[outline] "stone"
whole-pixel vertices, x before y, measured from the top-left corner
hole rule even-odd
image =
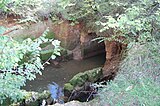
[[[80,25],[82,24],[77,24],[73,26],[69,24],[71,23],[68,21],[63,21],[59,24],[52,24],[52,27],[50,27],[50,30],[54,32],[55,34],[55,38],[61,41],[62,43],[62,47],[66,48],[64,49],[73,50],[75,47],[76,49],[76,46],[80,44],[80,31],[82,26]]]
[[[76,76],[75,76],[68,82],[72,84],[71,85],[75,86],[74,87],[78,86],[82,86],[85,82],[85,80],[81,77],[83,76],[78,75]],[[81,73],[80,72],[80,74],[81,74]]]
[[[77,86],[81,86],[86,82],[94,82],[98,80],[100,78],[101,78],[103,73],[102,72],[101,67],[98,68],[97,68],[90,70],[86,71],[83,73],[79,73],[72,78],[69,82],[69,83],[75,87]]]
[[[59,104],[57,103],[53,105],[47,105],[50,106],[111,106],[107,104],[103,104],[99,102],[101,101],[97,100],[93,99],[95,100],[92,100],[88,102],[81,102],[73,100],[73,101],[68,102],[64,104]]]
[[[49,19],[42,22],[33,23],[29,25],[26,26],[25,24],[17,24],[14,20],[17,18],[15,17],[10,18],[6,19],[4,19],[9,21],[11,20],[13,21],[11,25],[13,26],[11,26],[5,23],[1,23],[8,28],[15,26],[12,29],[5,33],[5,34],[12,37],[17,40],[22,40],[28,38],[33,38],[33,39],[38,37],[41,36],[46,29],[49,28],[49,35],[52,35],[54,32],[54,36],[50,36],[49,38],[53,38],[57,39],[61,41],[61,46],[65,49],[69,51],[73,54],[73,59],[77,60],[81,60],[101,53],[104,52],[104,43],[98,43],[98,41],[92,41],[93,39],[97,37],[96,33],[91,31],[87,28],[86,29],[85,23],[81,22],[78,23],[74,25],[71,25],[71,22],[66,20],[62,20],[62,22],[56,22],[54,23]],[[3,22],[3,19],[0,19],[0,22]],[[47,55],[46,57],[43,59],[46,59]]]
[[[49,106],[91,106],[87,104],[89,103],[84,103],[77,101],[73,101],[63,104],[57,104],[59,103],[52,105]]]
[[[64,94],[66,98],[64,98],[64,101],[67,102],[71,94],[74,89],[73,85],[69,84],[71,83],[66,83],[64,86]]]
[[[107,80],[112,80],[115,76],[118,70],[120,61],[121,61],[122,51],[125,50],[125,49],[127,45],[125,44],[123,44],[117,41],[109,41],[108,40],[104,41],[105,43],[106,59],[106,61],[102,70],[103,70],[104,79]],[[104,34],[106,38],[107,37],[108,37],[114,34],[113,30],[111,29],[110,29]],[[122,37],[117,38],[120,40],[124,40],[126,38]]]
[[[49,91],[43,91],[42,93],[34,92],[26,92],[25,99],[26,106],[35,106],[40,104],[43,100],[44,99],[48,99],[50,96],[51,95]]]
[[[90,85],[100,79],[102,76],[102,67],[98,67],[100,68],[97,68],[83,72],[84,73],[79,73],[72,78],[69,82],[70,83],[66,83],[64,86],[64,95],[66,98],[67,96],[69,101],[72,100],[86,101],[88,98],[90,94],[90,92],[92,92],[94,88]],[[93,99],[92,95],[90,99]]]
[[[69,84],[71,83],[66,83],[64,86],[64,90],[72,91],[74,89],[73,85]]]
[[[95,68],[95,69],[87,71],[86,73],[88,76],[88,81],[90,82],[94,82],[101,78],[103,76],[102,69],[100,68]]]
[[[119,42],[113,41],[105,41],[106,55],[106,60],[110,60],[120,54],[121,50],[121,44]]]
[[[72,78],[69,82],[70,83],[74,86],[74,87],[83,85],[85,82],[94,82],[98,80],[102,75],[103,74],[100,66],[99,68],[97,68],[90,70],[86,71],[83,73],[79,73]]]

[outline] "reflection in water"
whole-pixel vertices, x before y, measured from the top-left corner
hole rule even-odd
[[[38,75],[37,74],[37,78],[33,81],[28,81],[26,86],[23,88],[29,91],[31,90],[36,91],[40,91],[49,89],[47,88],[48,84],[53,83],[51,82],[55,82],[59,85],[62,86],[67,82],[75,75],[80,72],[84,72],[84,71],[92,69],[98,67],[103,66],[103,65],[105,61],[105,55],[103,54],[101,55],[100,55],[93,57],[85,59],[81,61],[72,60],[67,62],[63,62],[59,64],[60,66],[61,67],[57,68],[53,65],[51,64],[44,68],[46,69],[42,72],[43,74],[42,76]]]

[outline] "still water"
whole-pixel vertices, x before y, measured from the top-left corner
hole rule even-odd
[[[90,58],[85,59],[80,61],[72,60],[65,62],[63,62],[59,63],[58,67],[52,64],[46,66],[44,71],[43,72],[42,71],[43,75],[37,75],[37,78],[33,81],[28,81],[25,87],[23,87],[25,90],[30,91],[37,91],[41,92],[41,91],[49,89],[47,87],[49,83],[55,82],[62,87],[65,83],[69,81],[73,76],[80,72],[84,72],[84,71],[92,69],[98,67],[103,66],[103,65],[105,61],[105,56],[103,53],[102,55],[98,55]]]

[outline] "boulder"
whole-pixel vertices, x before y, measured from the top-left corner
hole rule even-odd
[[[79,73],[72,78],[69,82],[64,85],[64,96],[69,98],[67,99],[69,100],[65,99],[68,101],[73,100],[85,101],[93,99],[92,93],[96,93],[96,88],[92,86],[92,82],[93,83],[97,81],[103,76],[101,67],[97,68],[95,68],[91,70],[86,71],[83,73]],[[92,97],[89,97],[90,96]]]
[[[82,86],[88,79],[88,75],[85,73],[79,73],[73,77],[69,82],[69,83],[75,87],[78,86]]]
[[[77,86],[81,87],[80,86],[84,85],[85,82],[92,82],[92,83],[96,81],[100,78],[102,77],[102,71],[100,66],[99,68],[95,68],[91,70],[86,71],[83,73],[79,73],[72,78],[69,82],[69,83],[75,87]]]
[[[59,103],[52,105],[48,105],[50,106],[97,106],[101,104],[97,103],[91,103],[85,102],[87,103],[83,102],[84,103],[77,101],[70,101],[70,102],[63,104],[57,104]],[[96,105],[96,104],[97,104],[98,105]]]
[[[64,89],[69,91],[70,93],[74,88],[74,86],[69,83],[67,83],[64,85]]]
[[[28,92],[24,91],[25,95],[24,99],[19,101],[18,103],[14,103],[10,105],[14,106],[37,106],[41,105],[42,101],[45,100],[49,103],[53,102],[51,101],[53,100],[49,97],[51,96],[50,92],[45,90],[46,91],[40,92],[42,93],[35,92],[31,91],[33,92]]]

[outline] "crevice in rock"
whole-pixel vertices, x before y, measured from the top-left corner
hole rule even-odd
[[[113,41],[105,41],[106,58],[106,61],[102,70],[103,70],[103,74],[104,76],[102,80],[107,80],[105,81],[109,80],[113,80],[116,75],[119,68],[119,65],[122,59],[122,54],[126,47],[127,46],[119,42]]]

